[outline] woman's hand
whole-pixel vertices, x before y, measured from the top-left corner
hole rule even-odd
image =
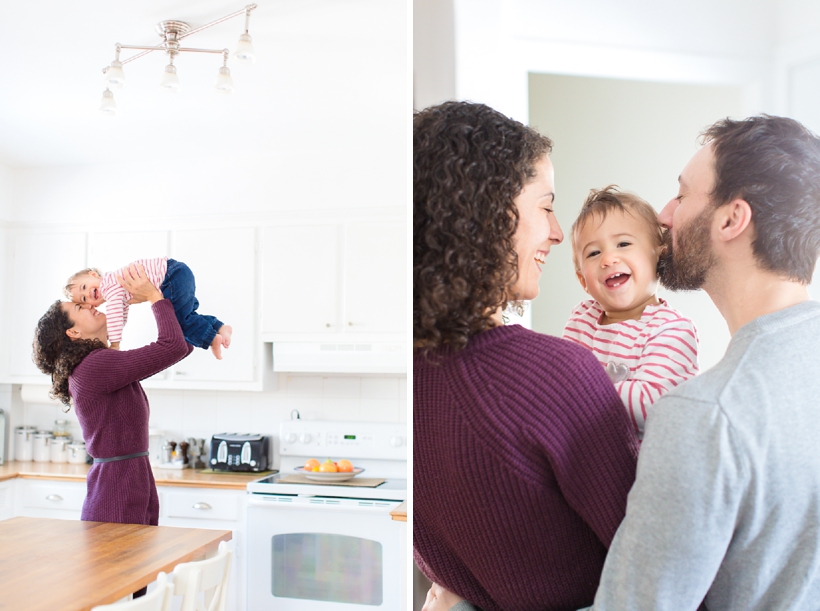
[[[428,591],[425,603],[421,611],[447,611],[459,602],[465,599],[447,590],[434,582]]]
[[[139,303],[144,301],[148,301],[152,304],[164,298],[159,289],[148,280],[144,267],[140,264],[131,264],[122,276],[119,272],[116,276],[118,283],[130,293],[132,294],[133,298],[129,303]]]

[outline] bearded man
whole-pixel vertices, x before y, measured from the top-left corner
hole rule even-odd
[[[820,249],[820,140],[794,120],[760,115],[741,121],[722,120],[705,131],[704,144],[680,174],[678,195],[660,212],[659,221],[667,228],[666,253],[659,268],[662,284],[670,290],[705,290],[726,321],[732,337],[722,361],[659,400],[648,422],[639,458],[637,479],[629,495],[627,512],[610,548],[593,608],[598,611],[632,609],[695,611],[703,602],[708,610],[816,610],[820,596],[820,307],[807,293]]]

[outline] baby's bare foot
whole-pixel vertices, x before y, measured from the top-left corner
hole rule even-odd
[[[226,349],[230,347],[232,332],[232,327],[228,325],[222,325],[217,334],[223,338],[223,345]]]
[[[210,347],[214,355],[218,360],[222,359],[221,349],[224,343],[224,339],[221,335],[217,334],[212,341]]]

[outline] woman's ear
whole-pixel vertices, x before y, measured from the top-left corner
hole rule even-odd
[[[73,327],[71,328],[66,330],[66,334],[71,340],[78,339],[80,336],[80,332],[74,328]]]

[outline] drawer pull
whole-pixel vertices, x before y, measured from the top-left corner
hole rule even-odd
[[[197,502],[192,505],[192,508],[198,510],[211,510],[212,506],[205,502]]]
[[[46,500],[54,502],[59,502],[65,500],[59,495],[55,494],[51,494],[47,496],[46,495]]]

